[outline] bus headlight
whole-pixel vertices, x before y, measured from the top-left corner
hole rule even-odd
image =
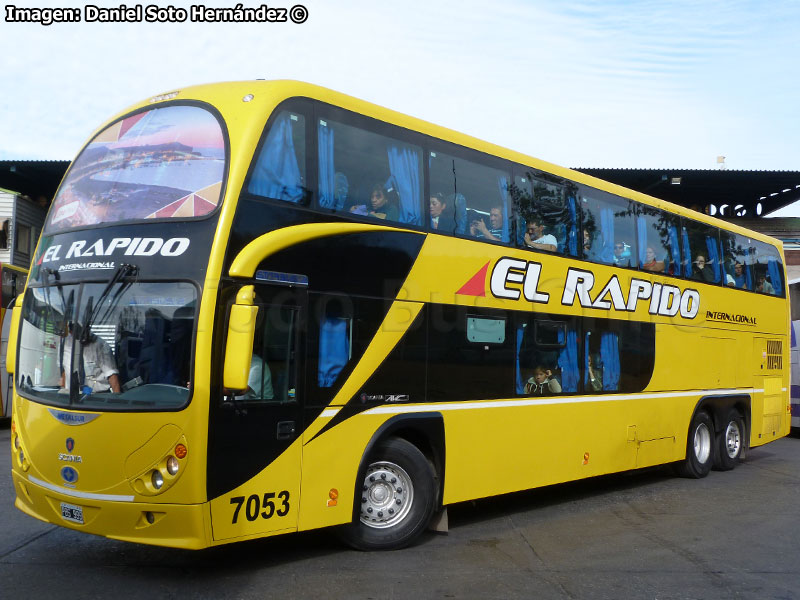
[[[187,470],[188,460],[188,448],[185,436],[181,436],[176,442],[166,449],[164,453],[136,475],[130,478],[129,482],[136,493],[145,496],[155,496],[165,493],[172,488]]]
[[[25,472],[30,468],[30,464],[25,455],[24,449],[21,446],[18,450],[17,456],[20,468]]]

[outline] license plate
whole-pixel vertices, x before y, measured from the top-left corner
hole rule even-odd
[[[84,524],[82,507],[62,502],[61,505],[62,518],[68,521],[79,524]]]

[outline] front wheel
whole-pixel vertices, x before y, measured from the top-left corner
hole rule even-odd
[[[385,550],[405,547],[425,530],[433,514],[436,494],[434,471],[424,454],[415,446],[404,439],[390,438],[378,445],[371,454],[355,499],[360,506],[357,517],[354,522],[341,528],[340,535],[345,542],[359,550]]]
[[[710,472],[714,459],[714,432],[711,419],[705,411],[698,411],[692,419],[688,434],[686,456],[684,460],[676,466],[679,475],[690,478],[703,478]]]
[[[745,433],[745,429],[743,419],[736,409],[731,408],[727,413],[722,426],[716,437],[716,450],[714,458],[714,468],[724,471],[733,469],[741,457],[743,448]]]

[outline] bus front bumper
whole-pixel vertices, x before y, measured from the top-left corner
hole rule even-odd
[[[16,496],[15,506],[24,513],[43,521],[79,531],[118,540],[170,547],[190,549],[201,549],[209,546],[210,524],[205,504],[184,505],[139,503],[130,501],[102,500],[79,497],[59,493],[33,482],[16,472],[12,472]]]

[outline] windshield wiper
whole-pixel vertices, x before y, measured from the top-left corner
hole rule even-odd
[[[138,266],[130,264],[122,263],[113,273],[99,297],[97,303],[93,304],[94,297],[90,296],[86,303],[84,314],[85,318],[79,333],[78,342],[80,346],[78,350],[78,360],[82,362],[85,346],[89,344],[92,337],[91,328],[92,324],[96,319],[104,302],[115,285],[125,277],[134,276],[138,273]],[[79,381],[79,371],[71,366],[70,387],[70,403],[75,404],[81,400],[83,382]],[[114,296],[109,311],[118,302],[122,292],[130,286],[132,282],[126,282]],[[75,358],[73,353],[73,366],[75,363]]]
[[[62,313],[60,321],[61,328],[63,329],[65,325],[64,320],[69,318],[67,314],[68,307],[67,302],[64,296],[63,288],[60,284],[60,273],[55,269],[44,267],[42,270],[45,298],[47,305],[54,317],[57,314],[51,300],[49,275],[53,275],[55,279],[57,288],[60,296]]]
[[[83,345],[88,344],[91,338],[91,326],[96,319],[101,309],[103,304],[113,287],[123,279],[127,277],[135,277],[139,270],[138,266],[131,264],[121,263],[112,275],[107,284],[93,308],[91,303],[92,297],[87,303],[86,312],[88,316],[83,324],[80,337],[80,341]],[[129,281],[122,285],[114,296],[105,314],[107,315],[109,311],[113,309],[123,293],[132,283]]]

